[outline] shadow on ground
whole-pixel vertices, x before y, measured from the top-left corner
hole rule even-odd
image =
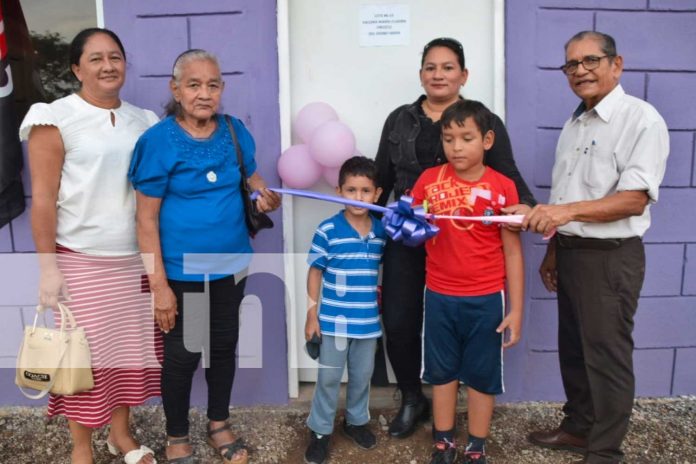
[[[671,399],[639,400],[636,404],[629,433],[625,443],[626,463],[696,464],[696,396]],[[526,403],[498,406],[496,410],[488,446],[490,464],[561,464],[573,462],[580,457],[570,453],[540,449],[526,442],[526,436],[531,430],[554,427],[560,419],[560,405],[547,403]],[[233,408],[230,418],[235,430],[253,448],[250,463],[302,463],[308,435],[304,422],[307,413],[306,408],[290,407]],[[69,436],[64,418],[46,420],[44,408],[10,408],[0,408],[0,464],[52,464],[69,463]],[[332,439],[330,464],[413,464],[428,463],[431,450],[430,424],[421,425],[413,436],[404,440],[390,439],[386,431],[386,424],[397,411],[393,408],[372,410],[371,427],[378,437],[378,447],[369,451],[362,451],[341,435],[339,426]],[[164,420],[161,408],[150,406],[133,409],[133,428],[136,438],[156,451],[158,461],[164,464]],[[191,428],[196,454],[202,464],[222,462],[204,440],[205,413],[195,409],[192,413]],[[95,464],[120,463],[124,462],[109,455],[106,448],[107,429],[98,429],[93,436]],[[458,414],[459,437],[466,429],[466,412]]]

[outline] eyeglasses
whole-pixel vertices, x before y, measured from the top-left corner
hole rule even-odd
[[[579,65],[582,64],[585,70],[590,71],[595,69],[599,67],[601,59],[606,58],[612,58],[616,56],[614,55],[595,56],[591,55],[589,56],[585,56],[581,61],[575,60],[569,61],[567,62],[559,68],[564,74],[569,75],[574,74],[577,70]]]

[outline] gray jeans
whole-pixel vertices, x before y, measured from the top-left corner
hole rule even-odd
[[[359,339],[322,335],[322,342],[320,352],[318,378],[315,389],[310,413],[307,422],[308,427],[316,433],[322,435],[332,434],[338,403],[341,380],[346,364],[348,369],[348,381],[346,393],[346,421],[352,425],[363,425],[369,422],[370,417],[368,408],[371,376],[373,371],[377,338]]]

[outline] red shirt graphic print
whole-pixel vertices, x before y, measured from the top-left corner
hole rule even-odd
[[[439,293],[457,296],[473,296],[490,294],[504,289],[505,279],[505,267],[500,225],[493,223],[472,222],[449,219],[438,219],[435,223],[440,229],[440,233],[426,243],[426,284],[428,288]],[[460,179],[449,164],[424,170],[412,189],[415,204],[427,203],[428,212],[438,215],[471,216],[488,216],[501,214],[501,208],[519,203],[518,195],[513,181],[488,166],[479,181],[471,182]]]

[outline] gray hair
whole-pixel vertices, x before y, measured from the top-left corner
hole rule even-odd
[[[213,63],[220,69],[219,63],[217,58],[214,54],[202,49],[190,49],[180,54],[175,60],[172,71],[172,80],[177,86],[180,82],[184,67],[194,61],[208,61]],[[176,116],[181,116],[181,105],[172,97],[164,108],[165,112],[165,116],[175,115]]]
[[[563,49],[566,51],[571,43],[587,38],[591,38],[597,40],[603,53],[609,57],[613,57],[617,56],[616,45],[614,38],[607,34],[595,31],[587,31],[582,31],[576,34],[567,41]]]

